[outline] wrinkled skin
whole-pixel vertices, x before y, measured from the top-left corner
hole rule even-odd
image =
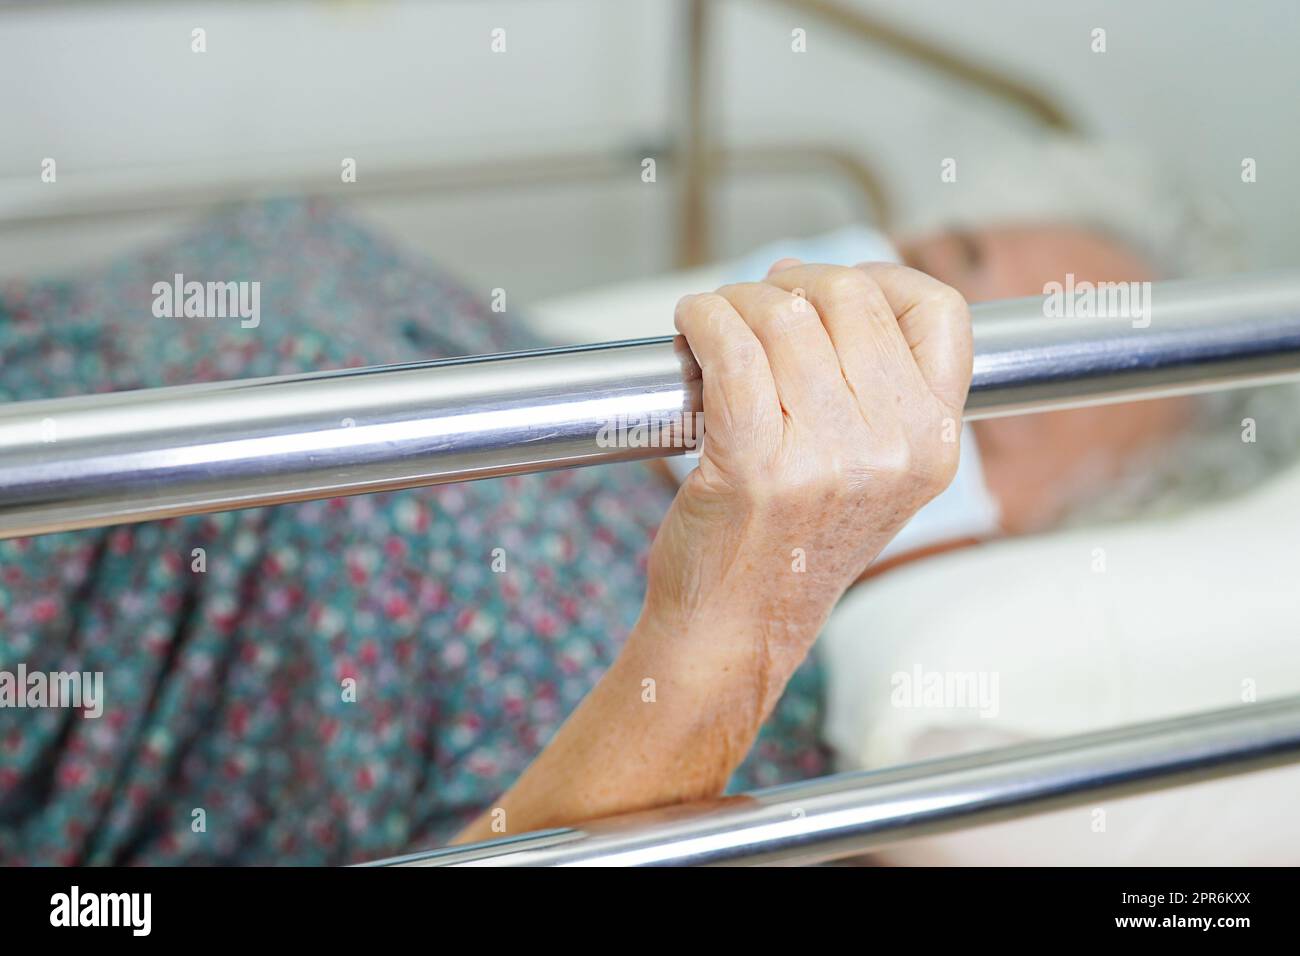
[[[948,485],[957,467],[961,412],[971,376],[971,339],[967,304],[955,290],[915,270],[891,264],[868,264],[855,268],[808,265],[783,259],[762,282],[738,284],[681,300],[674,319],[703,370],[706,435],[698,467],[679,490],[651,551],[646,603],[619,658],[512,789],[459,839],[481,839],[718,795],[845,589],[912,515]]]
[[[839,596],[911,516],[949,484],[957,464],[960,414],[969,382],[970,348],[966,304],[950,289],[901,267],[875,263],[855,269],[782,263],[762,282],[728,286],[711,295],[688,297],[678,307],[676,324],[704,369],[707,433],[698,467],[688,476],[664,521],[651,554],[648,610],[683,633],[700,620],[721,628],[729,617],[759,611],[771,625],[764,651],[785,675],[805,656],[810,640]],[[804,554],[806,571],[792,574],[797,548]]]
[[[1177,434],[1188,422],[1193,406],[1191,399],[1167,399],[987,420],[973,424],[989,489],[1001,506],[1003,530],[1013,534],[1032,532],[1052,525],[1076,502],[1094,493],[1117,474],[1131,457]],[[1139,255],[1114,238],[1090,230],[1060,225],[1026,225],[943,232],[897,243],[905,262],[957,288],[971,302],[1041,295],[1047,282],[1063,282],[1067,272],[1074,274],[1076,282],[1129,282],[1154,280],[1153,270]]]

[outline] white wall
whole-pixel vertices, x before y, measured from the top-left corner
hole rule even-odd
[[[673,88],[682,60],[676,24],[681,7],[665,0],[526,0],[448,2],[94,3],[0,6],[0,221],[62,202],[77,208],[108,190],[214,178],[254,181],[286,168],[336,191],[340,157],[357,157],[361,177],[390,163],[519,156],[598,144],[653,143],[675,124]],[[1283,265],[1300,260],[1300,230],[1296,229],[1300,135],[1295,96],[1300,86],[1300,5],[1266,0],[1115,0],[1069,5],[1039,0],[879,0],[861,5],[1041,85],[1100,132],[1157,150],[1202,187],[1224,194],[1246,224],[1256,264]],[[778,4],[726,0],[717,4],[714,68],[721,129],[732,142],[834,142],[872,157],[902,202],[934,187],[938,158],[987,151],[1027,128],[1022,117],[875,49],[853,45],[816,19]],[[650,188],[641,183],[634,149],[623,182],[558,188],[362,199],[357,211],[485,287],[504,285],[525,298],[669,268],[672,262],[672,175]],[[780,235],[833,226],[855,214],[851,194],[831,180],[744,181],[723,191],[722,247],[731,253]],[[0,276],[75,270],[163,234],[193,214],[0,227]],[[58,160],[58,184],[39,183],[39,163],[47,155]],[[808,29],[808,53],[792,55],[788,36],[795,25]],[[1100,57],[1089,50],[1089,31],[1105,27],[1110,50]],[[1240,183],[1241,157],[1258,159],[1259,182]],[[508,54],[490,53],[489,30],[506,27]],[[190,30],[207,29],[208,53],[190,52]]]

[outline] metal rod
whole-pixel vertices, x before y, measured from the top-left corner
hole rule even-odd
[[[0,405],[0,539],[200,513],[676,454],[698,437],[700,372],[681,339],[668,338],[135,391]],[[1161,396],[1282,380],[1300,374],[1300,274],[1283,274],[1155,285],[1129,302],[1135,317],[1051,317],[1050,303],[1079,311],[1086,303],[1080,288],[1059,295],[976,305],[974,377],[966,419]]]
[[[368,197],[409,198],[412,194],[433,193],[460,195],[470,191],[521,189],[555,185],[590,185],[596,178],[614,184],[620,179],[638,182],[641,161],[648,155],[663,160],[670,170],[691,163],[678,144],[654,140],[578,153],[540,153],[526,158],[459,163],[421,163],[408,160],[368,169],[366,177],[345,185],[326,177],[314,178],[299,173],[259,170],[256,176],[243,176],[227,167],[143,167],[133,171],[126,185],[112,186],[112,178],[90,174],[74,194],[52,197],[36,189],[0,203],[0,233],[91,220],[203,209],[209,206],[287,196],[319,197],[335,201]],[[859,192],[875,223],[886,223],[883,183],[864,158],[824,143],[808,142],[789,145],[746,143],[709,149],[700,164],[706,168],[726,167],[743,173],[775,171],[787,175],[814,177],[823,183],[828,171]],[[319,156],[301,159],[298,166],[322,165]]]
[[[1064,132],[1078,131],[1081,125],[1058,103],[1042,91],[1040,82],[1026,82],[909,32],[856,7],[836,0],[776,0],[796,13],[808,13],[832,25],[838,36],[878,44],[889,52],[938,72],[964,87],[973,87],[1026,113],[1047,127]]]
[[[876,771],[843,774],[692,806],[678,806],[482,843],[413,854],[371,864],[416,866],[711,865],[808,864],[852,856],[906,840],[1072,806],[1300,762],[1300,696],[1155,722]]]
[[[708,261],[711,244],[709,137],[710,125],[707,121],[708,59],[710,13],[707,0],[686,0],[683,12],[682,39],[685,50],[685,69],[678,81],[681,87],[681,118],[677,129],[679,140],[675,151],[681,158],[677,233],[677,264],[679,268],[694,268]]]

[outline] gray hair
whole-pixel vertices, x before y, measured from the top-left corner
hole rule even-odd
[[[904,209],[895,231],[903,235],[1003,224],[1065,224],[1111,235],[1144,256],[1163,277],[1198,277],[1242,271],[1247,267],[1237,222],[1221,200],[1193,189],[1174,165],[1121,144],[1091,142],[1073,137],[1053,137],[1002,147],[992,159],[965,159],[958,180],[933,193],[933,201]],[[1128,518],[1138,514],[1168,513],[1245,492],[1300,460],[1300,385],[1286,384],[1211,393],[1198,398],[1192,423],[1178,438],[1130,461],[1120,478],[1076,505],[1063,522],[1070,525]]]
[[[1245,270],[1237,221],[1224,201],[1194,189],[1176,167],[1123,144],[1090,141],[1070,136],[1051,136],[1012,144],[1000,144],[994,156],[964,158],[958,178],[901,210],[892,231],[908,237],[953,228],[977,228],[997,224],[1065,223],[1112,235],[1143,255],[1161,275],[1199,277]]]

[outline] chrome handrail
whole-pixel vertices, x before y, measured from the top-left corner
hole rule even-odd
[[[0,405],[0,539],[161,518],[677,454],[689,447],[702,411],[699,371],[681,339],[668,338],[154,389]],[[1153,284],[1131,290],[1130,315],[1083,316],[1083,286],[1048,297],[976,305],[974,372],[966,419],[1099,403],[1160,397],[1287,379],[1300,375],[1300,276],[1294,273]]]
[[[906,840],[1083,804],[1300,762],[1300,696],[875,771],[842,774],[695,805],[679,806],[378,861],[370,865],[425,866],[723,865],[810,864],[858,855]]]

